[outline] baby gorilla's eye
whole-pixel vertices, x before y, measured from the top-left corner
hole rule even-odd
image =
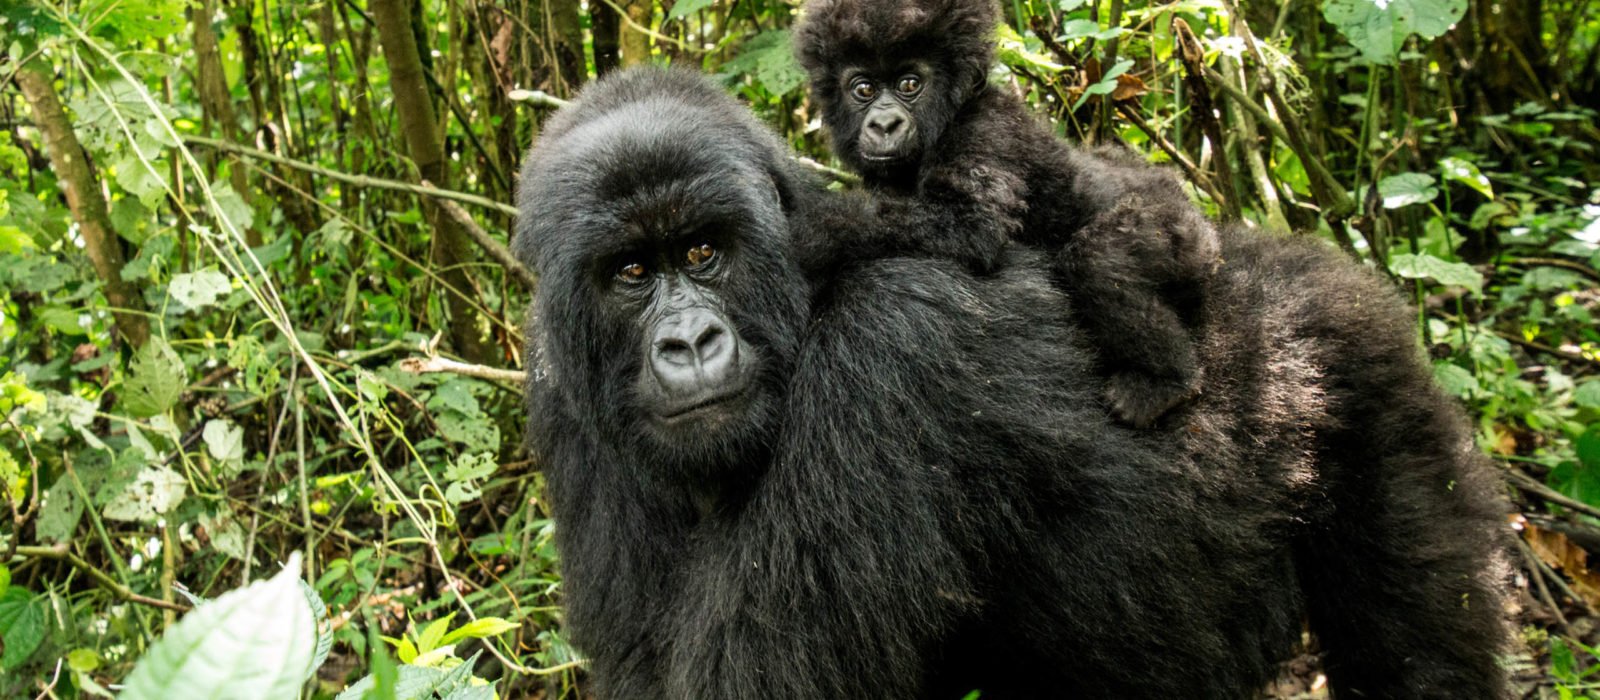
[[[902,94],[908,96],[913,95],[920,91],[922,84],[919,77],[913,75],[908,75],[901,78],[897,86],[897,90]]]
[[[687,249],[686,258],[689,265],[695,267],[701,266],[709,262],[716,256],[717,252],[715,248],[709,243],[702,243]]]
[[[648,270],[643,264],[635,261],[627,261],[620,266],[617,272],[617,277],[626,282],[635,283],[643,281],[648,276]]]
[[[852,86],[852,94],[859,99],[864,101],[874,99],[877,93],[877,88],[871,81],[864,79],[858,79]]]

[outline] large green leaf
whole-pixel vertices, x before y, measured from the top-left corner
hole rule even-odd
[[[1438,190],[1435,186],[1436,182],[1432,176],[1421,173],[1403,173],[1383,178],[1378,185],[1384,208],[1395,209],[1410,205],[1430,202],[1438,196]]]
[[[311,667],[317,643],[316,620],[299,580],[300,560],[295,551],[284,569],[270,580],[260,581],[202,604],[169,629],[141,659],[127,679],[120,700],[168,700],[176,698],[295,698]]]
[[[120,400],[120,405],[124,411],[136,417],[148,417],[164,412],[176,402],[185,386],[186,372],[182,360],[166,341],[159,336],[152,337],[137,353],[132,363],[131,376],[125,384]]]
[[[794,57],[789,30],[769,30],[759,34],[745,44],[740,55],[724,64],[725,69],[733,72],[751,74],[770,92],[777,95],[783,95],[793,91],[803,83],[805,74]]]
[[[1482,293],[1483,276],[1469,264],[1456,262],[1449,262],[1425,253],[1417,254],[1405,253],[1393,255],[1390,260],[1389,266],[1392,272],[1402,278],[1413,279],[1427,278],[1449,286],[1463,286],[1478,294]]]
[[[5,649],[0,656],[0,670],[13,670],[30,656],[44,639],[47,630],[45,600],[20,587],[9,587],[0,593],[0,641]]]
[[[1467,7],[1467,0],[1327,0],[1323,7],[1324,17],[1332,24],[1372,63],[1391,65],[1395,63],[1406,38],[1413,33],[1425,39],[1432,39],[1441,35],[1462,18]]]

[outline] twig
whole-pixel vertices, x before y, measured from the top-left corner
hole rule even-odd
[[[1313,195],[1331,226],[1337,227],[1356,210],[1356,204],[1349,194],[1327,170],[1320,157],[1313,152],[1301,126],[1279,88],[1271,68],[1262,55],[1245,18],[1235,0],[1226,0],[1231,23],[1260,70],[1258,77],[1259,86],[1264,90],[1277,111],[1287,142],[1306,167]]]
[[[1184,67],[1183,85],[1191,105],[1189,112],[1198,121],[1216,156],[1212,161],[1216,170],[1221,191],[1226,195],[1221,208],[1228,218],[1236,220],[1242,217],[1242,203],[1238,201],[1232,173],[1216,112],[1206,80],[1203,47],[1186,22],[1180,18],[1174,18],[1172,28],[1180,50],[1175,52]]]
[[[1522,538],[1518,537],[1516,541],[1534,582],[1541,600],[1551,611],[1565,634],[1572,637],[1572,630],[1569,622],[1561,611],[1559,606],[1551,595],[1545,583],[1545,569],[1531,548]]]
[[[475,222],[465,210],[454,202],[440,198],[436,203],[446,215],[457,222],[477,244],[497,262],[528,292],[534,291],[537,286],[537,279],[534,273],[517,260],[506,245],[500,243]],[[422,180],[424,186],[433,186],[426,180]]]
[[[549,108],[562,108],[568,105],[570,101],[549,94],[541,90],[513,90],[506,96],[513,102],[525,102],[533,106]]]
[[[453,200],[483,207],[514,216],[518,213],[516,207],[476,195],[394,180],[345,173],[222,140],[192,135],[183,135],[182,139],[187,143],[204,146],[294,168],[358,186],[403,191],[444,200]]]
[[[1569,361],[1587,364],[1600,367],[1600,360],[1583,355],[1526,339],[1516,334],[1498,330],[1491,330],[1495,335],[1503,339],[1530,350],[1561,358]]]
[[[1545,266],[1561,268],[1581,274],[1600,282],[1600,271],[1575,261],[1556,258],[1524,257],[1504,260],[1501,262],[1509,264],[1524,266]]]
[[[1537,496],[1542,499],[1562,506],[1576,512],[1593,517],[1600,518],[1600,509],[1564,495],[1550,488],[1533,477],[1522,472],[1521,470],[1508,465],[1504,470],[1509,481],[1519,489]]]
[[[63,561],[82,571],[104,588],[121,600],[179,612],[186,612],[191,608],[181,604],[148,597],[136,593],[69,550],[64,543],[49,547],[39,546],[20,546],[16,548],[15,555],[19,556]]]
[[[850,185],[857,185],[862,181],[858,175],[826,165],[804,156],[795,156],[795,160],[802,165],[814,170],[842,183]]]
[[[527,376],[525,372],[464,363],[437,356],[407,358],[400,361],[397,366],[402,371],[413,374],[447,372],[486,380],[509,383],[519,387],[523,385]]]
[[[1190,180],[1208,194],[1225,213],[1234,211],[1228,199],[1223,196],[1211,178],[1194,164],[1180,151],[1155,129],[1148,124],[1132,107],[1124,103],[1117,103],[1116,108],[1122,116],[1141,130],[1164,152],[1183,169]]]

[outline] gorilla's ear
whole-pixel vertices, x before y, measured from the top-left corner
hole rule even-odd
[[[772,153],[763,159],[763,168],[771,181],[777,194],[781,211],[786,215],[792,214],[798,203],[801,188],[805,186],[803,176],[797,172],[797,167],[791,158],[779,153]]]

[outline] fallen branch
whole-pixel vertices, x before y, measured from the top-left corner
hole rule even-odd
[[[446,372],[493,381],[509,383],[521,388],[527,378],[525,372],[464,363],[437,356],[407,358],[400,361],[397,366],[402,371],[414,374]]]
[[[39,546],[16,546],[15,555],[19,556],[62,561],[85,573],[98,584],[122,601],[136,603],[178,612],[186,612],[191,608],[181,604],[152,598],[135,593],[131,589],[112,578],[69,550],[65,543],[49,547]]]
[[[1513,486],[1547,501],[1558,504],[1575,512],[1593,517],[1600,518],[1600,509],[1567,496],[1552,489],[1533,477],[1508,464],[1503,471]]]

